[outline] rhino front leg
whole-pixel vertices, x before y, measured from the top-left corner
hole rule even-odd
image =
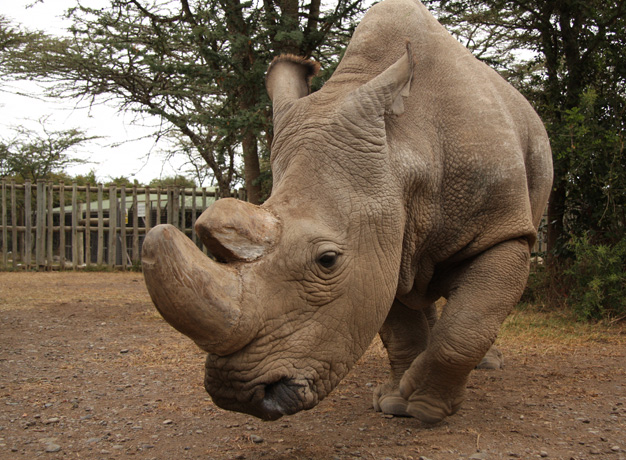
[[[399,385],[401,379],[405,372],[409,369],[415,358],[427,348],[430,338],[430,331],[436,322],[436,309],[434,304],[423,310],[413,310],[408,308],[396,299],[379,333],[382,341],[387,351],[391,367],[389,382],[379,386],[375,391],[373,397],[373,406],[376,411],[401,416],[409,416],[406,410],[409,402],[400,396]]]
[[[502,323],[522,294],[529,272],[529,248],[526,240],[518,239],[501,243],[478,256],[457,270],[447,278],[448,302],[434,328],[426,350],[418,356],[404,374],[399,384],[400,396],[408,401],[406,412],[426,423],[435,423],[458,411],[464,399],[467,378],[492,345]]]

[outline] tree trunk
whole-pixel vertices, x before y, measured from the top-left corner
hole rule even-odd
[[[552,265],[559,257],[554,253],[558,245],[558,241],[564,233],[564,218],[566,191],[565,184],[555,175],[556,180],[550,195],[548,205],[547,245],[546,253],[548,261],[548,265]]]
[[[248,131],[244,136],[242,143],[244,162],[244,176],[246,185],[247,197],[249,202],[255,204],[260,204],[262,199],[261,186],[259,182],[260,170],[258,151],[257,139],[253,132]]]

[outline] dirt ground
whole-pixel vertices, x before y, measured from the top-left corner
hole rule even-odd
[[[65,458],[102,459],[359,459],[498,459],[502,458],[595,459],[626,459],[626,326],[617,326],[586,334],[550,331],[540,324],[525,329],[513,320],[498,342],[507,359],[503,371],[475,371],[470,378],[467,401],[459,413],[434,426],[426,426],[413,419],[386,417],[371,409],[372,389],[387,378],[384,351],[376,342],[340,386],[315,409],[273,422],[263,422],[246,415],[222,411],[212,403],[202,386],[204,353],[162,321],[152,306],[140,273],[0,273],[0,459]]]

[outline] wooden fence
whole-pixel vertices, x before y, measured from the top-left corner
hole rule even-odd
[[[82,186],[61,184],[57,185],[44,181],[33,183],[17,184],[13,181],[2,180],[0,184],[0,209],[1,213],[0,232],[0,269],[33,269],[40,270],[63,269],[76,269],[97,266],[118,267],[124,269],[140,266],[141,249],[146,233],[154,226],[160,223],[170,223],[188,235],[198,247],[206,251],[193,229],[197,216],[221,195],[217,189],[172,187],[160,188],[92,185]],[[236,191],[235,197],[245,199],[243,191]]]
[[[24,184],[17,184],[12,181],[2,180],[0,194],[1,221],[0,226],[0,269],[31,269],[40,270],[63,269],[75,269],[104,266],[126,269],[139,266],[143,241],[147,232],[158,223],[170,223],[188,235],[199,248],[207,252],[193,229],[198,216],[219,197],[219,190],[175,187],[159,188],[92,185],[85,186],[56,184],[40,180],[35,184],[28,181]],[[532,264],[535,269],[543,264],[545,249],[545,215],[532,256]],[[242,190],[234,194],[241,199],[246,199]]]

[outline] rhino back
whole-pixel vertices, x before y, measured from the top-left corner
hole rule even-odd
[[[416,61],[410,94],[405,102],[406,112],[387,121],[387,139],[390,155],[389,161],[395,163],[398,181],[403,182],[408,216],[403,252],[403,264],[400,284],[409,287],[417,273],[426,285],[436,265],[446,261],[453,263],[481,252],[499,242],[524,236],[532,243],[550,188],[552,178],[549,142],[542,123],[526,99],[492,69],[472,56],[470,52],[447,32],[418,0],[386,0],[371,9],[358,27],[340,65],[322,90],[331,94],[343,94],[365,83],[386,69],[401,56],[409,41]]]

